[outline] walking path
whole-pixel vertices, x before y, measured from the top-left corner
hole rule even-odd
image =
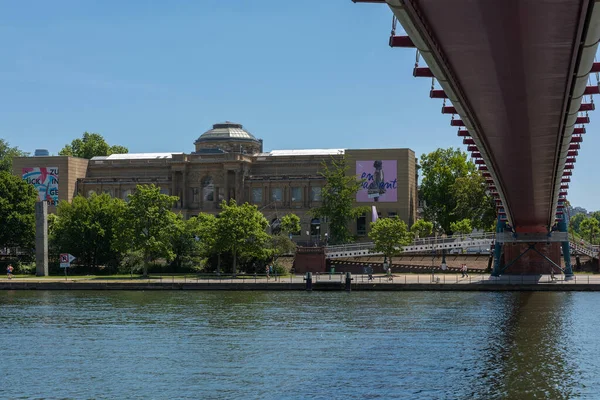
[[[72,277],[17,277],[0,279],[0,290],[32,289],[63,290],[67,289],[130,290],[165,289],[214,290],[302,290],[306,288],[305,277],[300,275],[268,278],[264,275],[234,278],[229,276],[214,277],[200,276],[168,276],[144,278],[105,278],[92,276]],[[561,275],[556,275],[554,281],[550,275],[505,275],[498,278],[486,274],[476,273],[462,278],[461,273],[430,274],[394,274],[391,281],[387,275],[375,275],[371,281],[366,274],[352,275],[352,290],[532,290],[600,290],[600,275],[581,274],[566,279]],[[337,274],[313,274],[313,290],[345,290],[345,274]]]

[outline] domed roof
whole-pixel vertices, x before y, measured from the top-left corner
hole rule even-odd
[[[198,138],[196,142],[209,141],[225,141],[230,140],[253,141],[258,142],[258,139],[248,132],[249,131],[244,130],[241,124],[226,121],[225,123],[214,124],[212,129],[204,133]]]

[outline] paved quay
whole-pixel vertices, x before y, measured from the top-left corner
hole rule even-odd
[[[367,275],[352,275],[351,290],[372,291],[600,291],[600,275],[576,275],[571,279],[566,279],[558,274],[553,281],[551,275],[506,275],[499,278],[492,277],[488,274],[470,274],[467,278],[458,274],[395,274],[391,280],[385,275],[375,275],[371,281]],[[46,277],[42,278],[32,277],[16,277],[10,280],[6,278],[0,279],[0,290],[306,290],[306,283],[303,276],[296,275],[277,278],[261,276],[248,276],[237,278],[223,276],[216,278],[181,276],[123,279],[103,279],[99,277]],[[319,291],[346,291],[345,274],[314,274],[312,290]]]

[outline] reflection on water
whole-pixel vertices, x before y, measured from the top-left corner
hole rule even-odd
[[[517,399],[526,398],[598,398],[599,379],[593,374],[600,366],[596,329],[600,321],[595,310],[600,293],[537,293],[403,292],[386,293],[222,292],[34,292],[0,292],[0,334],[5,339],[1,351],[0,398],[254,398],[258,399],[305,398],[451,398]]]

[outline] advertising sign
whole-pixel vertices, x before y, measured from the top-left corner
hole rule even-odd
[[[356,161],[356,174],[358,179],[362,181],[361,186],[356,196],[356,202],[397,202],[397,160],[369,160],[365,161]]]
[[[33,167],[31,168],[22,168],[22,178],[27,182],[34,185],[38,193],[38,201],[47,201],[49,205],[58,205],[58,167]]]

